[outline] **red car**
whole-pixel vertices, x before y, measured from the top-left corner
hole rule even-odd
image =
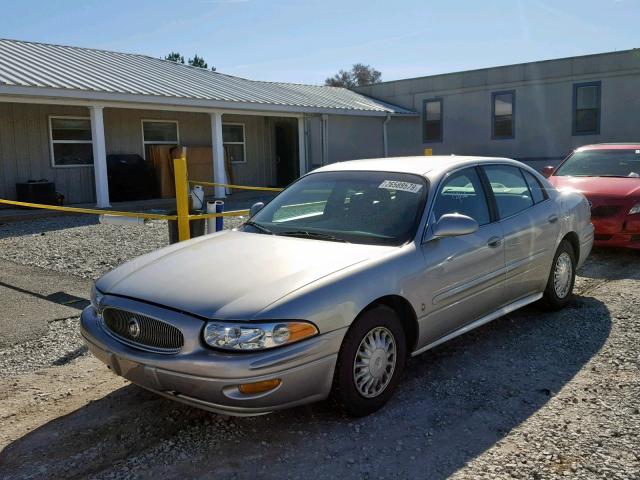
[[[579,191],[585,195],[591,207],[592,222],[595,228],[595,245],[640,249],[640,143],[635,144],[599,144],[584,146],[577,149],[556,168],[546,166],[543,172],[558,190],[569,189]]]

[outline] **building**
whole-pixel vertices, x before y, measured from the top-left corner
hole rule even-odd
[[[145,157],[150,144],[166,144],[211,147],[214,181],[225,183],[228,172],[239,185],[285,185],[302,174],[322,164],[361,157],[376,157],[406,153],[403,145],[387,139],[396,138],[395,131],[417,121],[417,113],[340,88],[254,81],[141,55],[10,40],[0,40],[0,198],[15,199],[17,182],[41,179],[53,180],[68,203],[96,202],[101,208],[110,205],[107,165],[107,156],[113,154],[135,154]],[[225,169],[225,156],[231,167],[231,173]],[[224,196],[224,189],[217,189],[216,196]]]
[[[380,83],[351,91],[340,88],[249,80],[142,55],[11,40],[0,40],[0,198],[16,198],[16,183],[34,179],[51,179],[69,203],[95,202],[100,206],[109,206],[108,155],[135,154],[145,158],[152,145],[182,145],[210,149],[213,180],[224,183],[229,177],[237,184],[263,186],[282,185],[323,164],[359,158],[421,154],[428,147],[436,154],[507,156],[527,162],[538,168],[558,162],[576,147],[589,143],[640,141],[640,49],[505,66]],[[218,188],[215,196],[224,196],[224,189]]]
[[[401,138],[392,139],[417,153],[430,147],[434,154],[487,155],[515,158],[541,168],[548,164],[556,164],[576,147],[591,143],[640,141],[640,49],[512,65],[394,81],[357,88],[358,92],[420,113],[420,122],[416,120]]]

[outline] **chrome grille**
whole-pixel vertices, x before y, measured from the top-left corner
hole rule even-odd
[[[181,331],[173,325],[147,316],[119,309],[108,308],[103,311],[103,322],[109,332],[125,343],[147,350],[157,351],[163,353],[174,353],[180,350],[184,344],[184,338]]]
[[[622,206],[602,205],[592,208],[591,212],[591,216],[595,218],[611,217],[615,215],[619,212]]]

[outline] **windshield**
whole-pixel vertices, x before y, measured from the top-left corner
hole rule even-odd
[[[623,150],[612,150],[586,150],[573,153],[559,168],[554,174],[554,176],[578,176],[601,177],[640,177],[640,150],[633,149]]]
[[[402,245],[414,237],[426,197],[427,186],[424,178],[411,174],[371,171],[316,172],[302,178],[284,191],[260,211],[242,228],[246,231],[313,238],[323,240],[380,245]]]

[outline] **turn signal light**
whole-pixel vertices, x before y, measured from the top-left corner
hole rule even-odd
[[[281,384],[281,379],[273,379],[252,383],[238,385],[238,389],[241,393],[246,394],[257,394],[269,391],[274,389]]]

